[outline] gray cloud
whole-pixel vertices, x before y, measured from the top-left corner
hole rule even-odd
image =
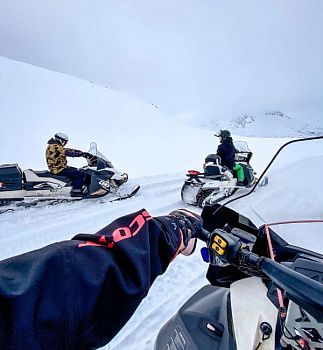
[[[322,108],[323,74],[323,2],[319,0],[263,0],[228,1],[212,0],[154,0],[68,0],[1,0],[0,25],[0,55],[76,76],[141,97],[171,112],[216,108],[224,110],[232,108],[249,109],[256,105],[260,108],[288,106],[295,108],[305,108],[314,104]]]

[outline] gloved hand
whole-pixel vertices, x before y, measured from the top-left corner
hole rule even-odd
[[[90,158],[95,157],[91,154],[86,152],[83,152],[82,154],[82,158],[83,157],[87,159],[92,159]]]
[[[88,161],[92,163],[96,161],[97,159],[97,157],[89,153],[85,152],[83,152],[82,156],[88,160]]]
[[[203,236],[203,227],[202,229],[203,223],[202,218],[197,214],[188,210],[184,209],[180,209],[172,211],[169,215],[175,216],[178,221],[182,234],[183,241],[183,245],[181,249],[181,253],[185,255],[190,255],[194,252],[197,242],[197,238]]]

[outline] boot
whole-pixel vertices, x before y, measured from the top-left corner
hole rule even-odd
[[[83,197],[83,194],[81,189],[72,189],[70,193],[71,197]]]

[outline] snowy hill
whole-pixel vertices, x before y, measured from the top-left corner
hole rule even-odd
[[[1,152],[1,163],[18,163],[24,168],[32,167],[40,169],[46,167],[44,155],[47,141],[56,131],[62,131],[70,136],[69,147],[87,150],[91,141],[97,142],[99,148],[120,170],[129,171],[129,176],[139,176],[157,174],[160,169],[171,167],[173,172],[186,170],[187,160],[191,159],[190,166],[198,166],[204,154],[204,148],[215,149],[215,140],[209,137],[210,132],[192,127],[182,122],[175,122],[158,108],[137,98],[72,77],[0,57],[0,113],[3,125],[1,129],[0,148],[6,152]],[[195,135],[188,143],[188,135]],[[76,159],[71,163],[82,165]],[[195,141],[203,139],[203,143]]]
[[[153,215],[164,215],[176,208],[185,207],[200,213],[200,209],[186,206],[180,199],[180,191],[185,178],[185,169],[194,168],[200,169],[204,156],[216,149],[216,139],[211,131],[188,125],[169,116],[150,104],[131,96],[91,84],[79,79],[16,62],[0,57],[0,73],[2,80],[0,95],[0,113],[5,127],[0,130],[1,163],[17,162],[24,167],[45,168],[43,154],[47,140],[58,129],[70,135],[71,146],[85,149],[90,141],[96,140],[101,151],[109,157],[116,166],[130,174],[130,181],[141,183],[141,189],[135,197],[126,201],[110,203],[100,200],[28,209],[0,215],[0,258],[3,259],[53,242],[70,238],[80,232],[93,233],[117,217],[144,207]],[[323,184],[319,177],[323,172],[323,140],[294,145],[283,153],[274,164],[269,173],[269,184],[243,200],[232,204],[234,208],[247,214],[257,223],[278,219],[323,218]],[[114,350],[152,350],[158,330],[196,290],[207,283],[205,276],[207,267],[197,251],[192,257],[179,256],[171,265],[165,274],[158,279],[137,311],[124,328],[105,349]],[[254,155],[252,161],[254,168],[259,174],[275,152],[288,139],[278,138],[265,138],[265,130],[255,123],[253,133],[258,137],[240,137],[238,133],[233,138],[247,140]],[[279,233],[289,241],[323,253],[322,226],[304,231],[304,227],[293,227],[292,232],[279,229]],[[274,130],[280,135],[288,135],[291,121],[286,117],[286,123],[277,123]]]
[[[286,113],[278,110],[274,110],[263,112],[259,112],[251,114],[245,113],[232,113],[225,111],[222,114],[218,112],[194,112],[175,115],[178,120],[186,121],[192,125],[201,127],[213,131],[221,129],[227,129],[239,135],[250,136],[262,135],[264,137],[303,137],[319,135],[323,135],[323,124],[322,111],[313,109],[293,111]]]

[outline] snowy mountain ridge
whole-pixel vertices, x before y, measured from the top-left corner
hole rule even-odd
[[[205,113],[200,112],[190,113],[183,115],[180,114],[175,117],[181,120],[185,120],[193,125],[201,127],[209,130],[216,131],[220,129],[227,129],[236,134],[247,136],[257,136],[260,130],[263,137],[296,137],[317,136],[323,134],[323,120],[319,111],[308,111],[284,112],[277,110],[270,110],[270,111],[254,113],[236,113],[236,116],[231,116],[232,112],[228,114],[224,113],[219,116],[219,113],[214,113],[209,112]],[[215,118],[212,114],[216,115]]]

